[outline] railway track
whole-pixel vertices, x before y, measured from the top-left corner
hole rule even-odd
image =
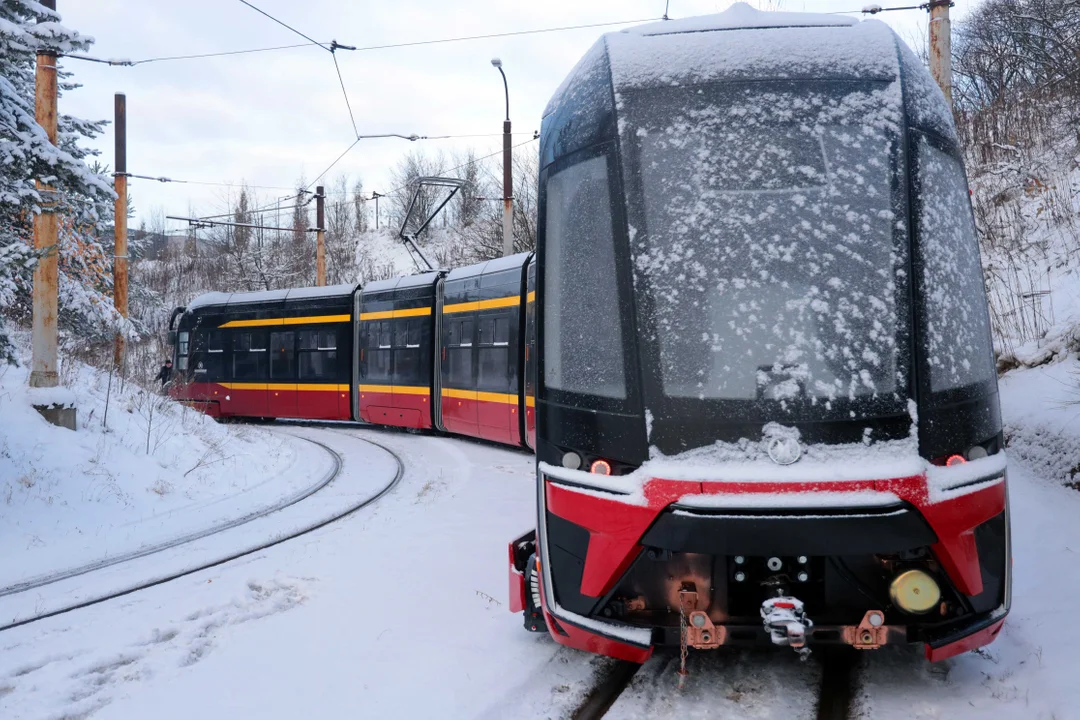
[[[817,720],[850,720],[853,707],[857,662],[855,651],[846,648],[820,650],[815,657],[821,666],[821,677],[813,717]],[[581,702],[570,715],[571,720],[596,720],[607,717],[609,712],[627,688],[642,666],[635,663],[624,661],[615,661],[604,670]],[[670,687],[663,689],[664,693],[678,693],[675,676],[670,675]]]
[[[50,611],[0,625],[0,632],[12,629],[119,598],[218,566],[259,552],[318,530],[376,502],[394,489],[404,475],[404,463],[396,452],[382,444],[350,433],[339,433],[378,448],[392,457],[396,466],[393,478],[378,491],[316,522],[237,552],[144,581],[117,591],[109,592]],[[45,576],[0,590],[0,597],[15,595],[127,562],[159,553],[235,528],[297,504],[325,488],[340,475],[344,462],[340,453],[324,443],[288,433],[292,436],[320,446],[333,458],[333,468],[320,481],[272,506],[205,530],[190,534],[134,552]]]

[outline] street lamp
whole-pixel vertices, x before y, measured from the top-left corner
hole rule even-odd
[[[503,250],[504,257],[513,254],[512,209],[513,190],[512,185],[511,128],[509,109],[508,83],[499,58],[492,58],[491,63],[500,73],[503,79],[506,102],[506,118],[503,124]]]

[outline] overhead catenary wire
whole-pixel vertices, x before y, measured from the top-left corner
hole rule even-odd
[[[151,63],[180,60],[199,59],[283,50],[322,45],[322,43],[312,42],[268,47],[194,54],[152,57],[137,60],[97,58],[79,54],[65,53],[57,53],[62,57],[106,64],[116,66],[136,66]]]
[[[354,116],[349,99],[342,76],[336,53],[331,51],[337,76],[344,96],[353,130],[355,135],[359,138],[359,134]]]
[[[918,5],[906,6],[883,7],[875,4],[869,4],[858,10],[840,11],[834,11],[824,14],[865,14],[874,15],[882,12],[895,11],[918,10],[929,10],[933,7],[944,5],[953,6],[954,4],[953,0],[933,0]]]
[[[356,52],[419,46],[447,43],[537,34],[619,25],[649,22],[655,21],[662,18],[650,18],[605,22],[529,30],[514,31],[447,38],[355,47]]]
[[[455,172],[469,166],[492,158],[501,155],[504,150],[500,150],[484,156],[470,160],[455,167],[442,171],[441,174],[447,174]],[[369,202],[374,198],[355,198],[347,201],[328,204],[327,207],[340,207],[344,205],[355,201],[364,202]],[[397,194],[408,189],[408,185],[404,185],[379,194],[380,197],[385,197]],[[512,146],[512,150],[537,141],[539,138],[535,136],[527,140]],[[328,191],[325,195],[336,195],[341,194],[340,192]]]
[[[172,178],[165,176],[154,176],[129,173],[123,173],[126,177],[130,178],[148,180],[164,183],[190,184],[215,186],[234,187],[238,186],[256,189],[281,190],[295,190],[295,188],[278,186],[250,185],[245,183],[204,181],[179,179]]]
[[[258,12],[278,24],[286,28],[307,40],[311,43],[319,45],[330,52],[330,48],[327,44],[320,43],[302,32],[262,10],[246,0],[238,0],[243,4]]]
[[[340,44],[334,39],[327,45],[318,42],[302,32],[262,10],[246,0],[238,0],[243,4],[255,10],[261,14],[307,40],[322,47],[330,53],[333,59],[335,69],[346,104],[354,134],[359,138],[360,136],[340,68],[336,54],[337,49],[355,50],[354,47]]]
[[[625,20],[518,31],[510,31],[469,36],[465,36],[357,47],[348,49],[358,51],[369,51],[458,42],[577,30],[656,21],[663,18],[646,18],[642,19]],[[136,60],[114,60],[75,54],[57,53],[64,57],[118,66],[135,66],[150,63],[183,60],[199,59],[283,50],[315,46],[329,50],[333,43],[310,40],[304,43],[267,47],[193,54],[187,54],[153,57]],[[861,11],[844,11],[856,14]],[[302,37],[308,37],[300,33]]]

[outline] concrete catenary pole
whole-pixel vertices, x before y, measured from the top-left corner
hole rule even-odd
[[[951,108],[952,106],[951,49],[951,29],[949,13],[949,9],[952,4],[951,0],[935,0],[929,4],[930,19],[929,24],[929,52],[930,68],[932,75],[941,88]]]
[[[32,365],[29,383],[32,387],[54,387],[58,385],[57,322],[58,290],[57,195],[54,187],[38,180],[36,186],[41,198],[41,212],[34,217],[34,248],[43,254],[35,267],[33,278],[32,311]],[[53,51],[39,50],[36,59],[35,92],[35,120],[45,131],[51,143],[56,146],[57,134],[57,56]],[[42,4],[52,10],[56,9],[56,0],[42,0]]]
[[[383,195],[373,191],[372,193],[372,197],[375,201],[376,230],[380,229],[379,228],[379,199],[385,195]]]
[[[512,204],[513,200],[512,169],[512,142],[511,125],[509,109],[508,84],[500,58],[493,58],[491,63],[500,73],[503,79],[506,104],[506,117],[503,124],[503,256],[513,255],[513,213]]]
[[[316,254],[317,274],[317,285],[321,287],[326,285],[326,266],[325,243],[325,195],[323,186],[317,186],[315,200],[316,198],[317,242]]]
[[[114,188],[117,195],[114,216],[115,237],[114,266],[114,306],[121,316],[128,317],[128,255],[126,146],[126,96],[122,93],[116,93],[114,99],[115,159]],[[124,368],[125,340],[121,332],[115,335],[114,362],[117,368]]]

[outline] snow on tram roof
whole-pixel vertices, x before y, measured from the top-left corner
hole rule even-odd
[[[891,28],[878,21],[864,21],[819,14],[757,11],[741,2],[724,12],[713,15],[650,24],[605,35],[615,90],[703,83],[732,79],[834,78],[895,80],[899,74],[896,40]]]
[[[215,292],[205,293],[194,298],[187,306],[186,310],[191,311],[204,306],[223,305],[235,305],[251,303],[308,299],[324,297],[345,296],[351,295],[355,288],[356,284],[340,284],[331,286],[297,288],[235,293]]]
[[[703,32],[721,30],[760,28],[844,26],[859,24],[857,19],[839,15],[829,15],[817,13],[785,12],[771,12],[758,10],[744,2],[736,2],[723,12],[709,15],[654,22],[625,29],[621,33],[649,36],[679,33]]]

